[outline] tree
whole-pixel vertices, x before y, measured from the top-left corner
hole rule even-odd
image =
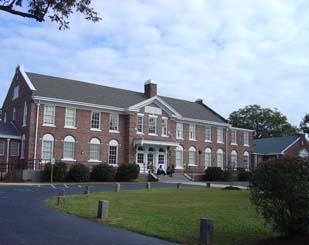
[[[229,120],[233,127],[245,128],[254,130],[254,137],[257,138],[276,137],[290,135],[297,133],[297,128],[288,123],[286,117],[276,109],[274,110],[267,108],[263,108],[258,105],[249,105],[244,108],[238,110],[231,113],[229,117]]]
[[[266,222],[272,224],[274,230],[289,236],[308,235],[309,233],[309,162],[301,158],[283,158],[281,159],[274,159],[260,163],[253,173],[251,180],[251,202],[256,205],[257,212],[264,217]]]
[[[95,22],[101,20],[97,13],[94,9],[90,7],[91,0],[33,0],[0,0],[0,10],[16,15],[37,20],[37,21],[41,22],[45,21],[46,15],[54,22],[59,23],[59,29],[69,29],[69,23],[68,19],[70,15],[74,12],[79,12],[85,15],[85,19]],[[25,4],[28,7],[24,7]]]
[[[309,114],[306,114],[300,123],[300,127],[303,131],[305,133],[309,134]]]

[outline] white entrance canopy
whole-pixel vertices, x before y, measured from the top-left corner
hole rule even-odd
[[[162,141],[149,140],[141,139],[135,139],[133,142],[134,146],[139,145],[152,145],[169,146],[174,146],[176,147],[180,144],[176,142]]]

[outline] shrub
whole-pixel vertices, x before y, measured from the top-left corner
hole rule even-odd
[[[139,165],[135,164],[123,164],[119,166],[116,173],[116,177],[115,177],[117,181],[132,181],[138,178],[140,170]]]
[[[66,170],[67,168],[65,163],[61,162],[56,162],[53,167],[53,181],[59,181],[57,182],[65,181],[66,175]],[[51,179],[51,167],[53,166],[49,163],[45,165],[44,170],[44,180],[46,181],[50,181]]]
[[[101,164],[94,166],[92,170],[92,179],[96,181],[113,181],[115,177],[116,172],[114,168],[114,167],[111,166],[107,164]]]
[[[250,181],[251,177],[251,172],[250,172],[243,168],[238,168],[237,171],[237,177],[239,181]]]
[[[308,234],[309,228],[309,162],[299,158],[285,158],[270,160],[259,164],[252,177],[251,184],[251,200],[256,206],[257,211],[264,217],[266,222],[272,224],[274,230],[279,232],[288,236]]]
[[[79,182],[88,181],[89,179],[90,172],[88,167],[82,164],[78,163],[76,163],[71,166],[67,175],[67,180],[70,181],[75,182]]]
[[[231,169],[227,169],[223,171],[223,180],[226,181],[232,181],[234,178],[234,171]]]
[[[223,180],[224,176],[224,172],[223,171],[220,167],[209,167],[205,170],[206,180],[213,181]]]

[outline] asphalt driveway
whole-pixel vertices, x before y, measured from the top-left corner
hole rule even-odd
[[[86,245],[105,244],[122,244],[135,245],[142,244],[153,245],[158,244],[162,245],[175,244],[170,242],[124,230],[116,228],[89,220],[61,213],[48,208],[44,204],[44,200],[50,197],[57,195],[57,191],[61,189],[65,190],[66,195],[71,194],[83,193],[85,186],[77,185],[18,185],[10,186],[0,185],[0,245],[6,245],[23,244],[40,245],[44,244],[49,245],[56,244],[71,245],[88,244]],[[89,187],[92,192],[99,191],[114,191],[114,185],[94,185]],[[129,184],[127,185],[122,185],[122,189],[133,189],[144,188],[145,185],[139,184]],[[156,188],[166,187],[166,184],[157,184]]]

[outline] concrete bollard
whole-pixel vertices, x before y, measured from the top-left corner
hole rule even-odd
[[[177,189],[181,189],[182,188],[182,184],[181,183],[177,183]]]
[[[115,186],[115,192],[119,192],[120,190],[120,183],[116,183]]]
[[[210,244],[213,240],[214,224],[213,220],[204,218],[200,219],[200,241],[205,242],[205,244]]]
[[[87,186],[85,186],[84,194],[90,194],[90,188],[87,184]]]
[[[206,185],[207,188],[210,188],[211,187],[211,183],[208,182]]]
[[[109,201],[103,200],[99,200],[98,205],[98,214],[97,218],[104,220],[105,219],[108,217],[108,211]]]
[[[151,182],[147,182],[145,186],[146,189],[151,189]]]
[[[64,189],[60,189],[62,190],[58,190],[58,192],[57,205],[60,206],[58,205],[63,205],[65,202],[65,193]]]

